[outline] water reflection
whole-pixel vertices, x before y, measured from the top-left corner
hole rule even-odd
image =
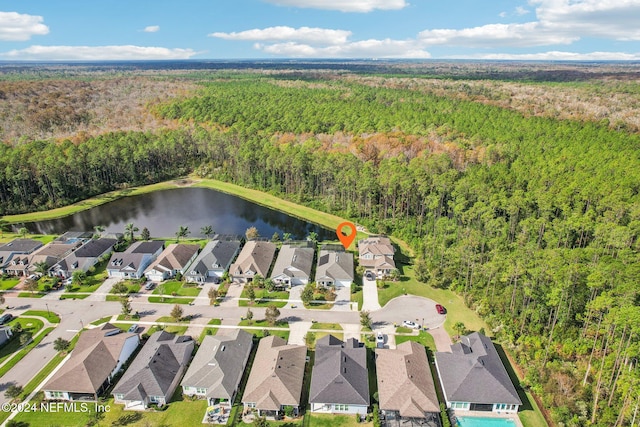
[[[59,219],[34,222],[23,225],[32,233],[49,234],[58,234],[68,231],[93,230],[94,226],[103,225],[108,232],[123,232],[126,224],[133,223],[140,229],[147,227],[153,237],[173,237],[180,226],[188,227],[191,233],[189,237],[205,237],[200,234],[201,227],[211,225],[216,233],[244,235],[246,229],[252,226],[257,228],[261,236],[270,238],[274,232],[291,234],[293,239],[303,239],[312,231],[318,233],[320,239],[335,239],[334,232],[283,213],[269,209],[237,197],[213,190],[201,188],[183,188],[161,191],[119,199],[109,203]]]

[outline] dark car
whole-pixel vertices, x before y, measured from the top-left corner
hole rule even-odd
[[[446,311],[444,307],[440,304],[436,304],[436,309],[439,314],[446,314]]]
[[[3,325],[7,323],[13,319],[13,315],[8,313],[6,314],[2,314],[4,315],[0,316],[0,325]]]

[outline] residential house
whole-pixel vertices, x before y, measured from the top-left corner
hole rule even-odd
[[[393,258],[395,250],[389,238],[381,236],[376,236],[358,241],[359,257],[359,263],[368,270],[372,271],[380,278],[391,274],[396,268],[395,262]]]
[[[47,266],[47,271],[54,265],[83,245],[84,241],[80,239],[72,239],[66,240],[57,239],[41,247],[30,254],[21,256],[19,262],[17,258],[13,258],[16,262],[11,261],[9,266],[4,269],[9,273],[18,276],[27,276],[36,273],[39,265],[42,263]]]
[[[11,327],[7,325],[2,325],[4,326],[0,326],[0,347],[2,346],[10,340],[13,334],[12,332],[12,328]]]
[[[31,239],[14,239],[12,241],[0,246],[0,271],[4,273],[11,274],[8,270],[11,265],[19,265],[28,261],[28,255],[32,253],[36,250],[42,247],[42,243],[39,241]]]
[[[289,287],[299,285],[305,285],[309,283],[311,274],[313,260],[315,251],[312,247],[304,246],[300,246],[293,244],[283,244],[280,250],[271,274],[271,278],[278,286]]]
[[[123,333],[113,325],[106,323],[102,327],[86,330],[80,336],[70,357],[43,387],[45,399],[76,401],[97,400],[99,395],[110,385],[114,377],[121,369],[139,345],[139,338],[137,334],[131,333]]]
[[[164,241],[140,241],[134,243],[123,252],[117,252],[113,253],[107,265],[106,269],[109,277],[113,277],[125,279],[138,279],[142,277],[145,270],[157,257],[162,251],[164,247]]]
[[[181,383],[184,394],[206,398],[209,406],[213,405],[222,401],[226,402],[229,410],[235,396],[251,351],[253,340],[253,335],[241,329],[221,330],[215,336],[206,335]]]
[[[396,349],[376,349],[376,369],[380,409],[384,414],[386,420],[395,420],[401,424],[416,425],[439,425],[440,409],[433,378],[424,346],[412,341],[407,341],[398,345]]]
[[[462,337],[459,343],[451,345],[451,352],[437,352],[435,356],[436,366],[445,397],[447,407],[456,410],[488,411],[506,413],[516,413],[522,403],[514,386],[490,338],[475,332]]]
[[[312,412],[344,414],[366,414],[370,403],[367,365],[366,348],[360,342],[353,338],[349,339],[344,342],[332,335],[327,335],[316,341],[315,355],[309,399]]]
[[[79,270],[86,273],[91,268],[97,264],[99,260],[108,255],[113,249],[117,242],[117,239],[99,238],[101,239],[89,240],[82,246],[54,265],[50,270],[51,275],[59,277],[63,279],[71,277],[74,271]]]
[[[188,282],[202,283],[206,282],[208,278],[221,278],[228,269],[232,262],[238,254],[241,242],[238,240],[220,240],[216,239],[207,243],[196,259],[189,268],[185,277]]]
[[[348,252],[323,249],[319,251],[316,271],[315,276],[315,280],[318,285],[328,287],[332,286],[341,287],[349,287],[353,281],[354,277],[354,268],[353,255]]]
[[[288,345],[282,338],[273,335],[261,339],[255,357],[242,399],[245,410],[256,410],[259,416],[265,416],[269,418],[280,418],[288,405],[297,416],[301,402],[301,397],[306,358],[306,346],[298,345]]]
[[[229,270],[232,280],[239,282],[251,282],[256,275],[267,277],[272,262],[276,251],[276,245],[270,242],[252,240],[246,243],[240,252],[236,260],[231,266]]]
[[[157,259],[148,266],[144,273],[148,280],[157,281],[161,281],[175,277],[179,273],[184,275],[187,268],[195,259],[201,246],[194,244],[174,244],[167,246]]]
[[[169,402],[184,373],[189,362],[195,345],[194,341],[188,336],[179,336],[163,331],[158,331],[151,335],[113,390],[114,402],[124,404],[124,410],[145,410],[151,404],[162,406]]]

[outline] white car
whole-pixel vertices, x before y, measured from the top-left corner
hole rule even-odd
[[[383,348],[384,346],[384,334],[380,332],[379,331],[376,335],[376,347],[379,348]]]
[[[420,325],[416,323],[411,321],[406,320],[404,321],[403,322],[403,327],[405,327],[415,329],[420,329]]]

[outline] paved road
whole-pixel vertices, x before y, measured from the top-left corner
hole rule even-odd
[[[61,318],[61,323],[47,337],[13,368],[0,379],[0,404],[7,401],[2,391],[11,384],[24,385],[50,361],[56,353],[52,343],[59,337],[69,340],[84,326],[97,319],[120,313],[121,307],[119,302],[80,300],[47,300],[36,298],[19,298],[6,295],[6,305],[15,307],[9,311],[16,316],[27,310],[49,310],[58,314]],[[374,328],[378,329],[408,320],[422,322],[431,329],[440,326],[446,317],[436,313],[434,301],[425,298],[412,296],[402,296],[389,302],[384,308],[371,312]],[[280,320],[291,322],[309,322],[313,321],[349,325],[344,336],[359,335],[359,313],[355,311],[327,310],[308,310],[299,308],[281,308]],[[203,323],[210,318],[221,318],[223,325],[236,325],[242,316],[246,315],[246,307],[238,307],[234,299],[234,304],[216,306],[204,305],[182,305],[185,316],[193,316],[195,323]],[[173,304],[148,303],[145,297],[134,297],[131,304],[133,311],[137,311],[141,316],[140,322],[152,322],[162,316],[168,316],[173,308]],[[256,320],[263,319],[265,308],[252,308]],[[298,341],[306,328],[300,328],[297,334]]]

